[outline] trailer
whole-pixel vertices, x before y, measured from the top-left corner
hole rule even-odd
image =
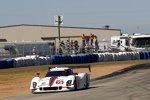
[[[136,34],[130,35],[124,34],[126,35],[118,36],[112,36],[111,39],[111,50],[116,52],[117,50],[117,52],[124,51],[150,51],[150,35],[146,35]]]

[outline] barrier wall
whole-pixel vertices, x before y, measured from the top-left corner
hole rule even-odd
[[[33,55],[31,56],[21,57],[15,58],[15,62],[14,63],[15,67],[19,67],[28,66],[32,66],[45,65],[51,64],[51,58],[47,57],[40,57],[37,55]]]
[[[122,52],[118,53],[95,53],[98,54],[99,58],[98,59],[99,62],[106,61],[118,61],[131,60],[139,60],[140,58],[140,53],[138,52]]]
[[[51,64],[75,64],[84,63],[88,63],[97,62],[98,60],[98,55],[96,54],[80,54],[76,55],[49,55],[47,56],[51,58]]]
[[[69,55],[48,55],[47,57],[43,57],[36,55],[29,56],[23,57],[14,58],[8,59],[0,59],[0,69],[7,68],[21,67],[26,66],[35,66],[42,65],[59,64],[73,64],[88,63],[110,61],[116,61],[133,60],[143,60],[150,59],[150,51],[145,51],[147,52],[128,52],[112,53],[102,53],[86,54]]]
[[[0,59],[0,69],[9,68],[13,68],[14,66],[14,61],[16,60],[12,59]]]

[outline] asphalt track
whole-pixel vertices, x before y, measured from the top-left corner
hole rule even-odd
[[[28,94],[12,97],[6,98],[1,100],[150,100],[150,68],[145,68],[143,69],[135,69],[131,71],[127,72],[123,74],[118,75],[114,77],[110,77],[106,79],[95,81],[92,82],[90,88],[85,90],[74,91],[68,92],[47,93],[37,94]]]

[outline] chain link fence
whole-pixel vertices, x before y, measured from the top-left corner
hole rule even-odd
[[[45,56],[51,54],[55,54],[55,50],[54,43],[46,42],[19,42],[15,43],[17,42],[13,43],[3,42],[4,43],[0,43],[0,57],[14,57],[23,56],[36,54],[41,56]]]

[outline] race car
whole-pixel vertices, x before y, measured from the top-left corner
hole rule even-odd
[[[73,70],[71,68],[67,67],[63,67],[59,68],[58,67],[54,68],[49,68],[48,72],[47,73],[44,78],[40,78],[39,75],[41,73],[37,73],[37,76],[32,79],[31,83],[30,88],[32,92],[32,93],[47,92],[64,91],[76,90],[81,89],[85,89],[89,87],[90,83],[90,75],[86,73],[73,73]]]

